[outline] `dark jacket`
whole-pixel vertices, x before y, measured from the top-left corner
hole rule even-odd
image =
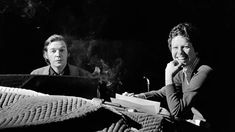
[[[70,65],[68,65],[69,69],[69,75],[74,76],[90,76],[90,72],[87,71],[83,69],[73,65],[68,64]],[[33,75],[49,75],[49,73],[50,65],[46,66],[33,70],[30,74]]]

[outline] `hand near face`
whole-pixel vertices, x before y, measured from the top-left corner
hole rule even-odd
[[[166,85],[174,83],[173,82],[173,78],[182,68],[183,64],[176,60],[172,60],[174,61],[169,62],[166,67],[165,70],[165,81],[166,83],[165,82]]]

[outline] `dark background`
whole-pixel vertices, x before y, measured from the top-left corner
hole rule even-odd
[[[128,70],[131,70],[135,74],[139,73],[154,78],[162,78],[166,63],[171,60],[171,56],[167,46],[167,42],[168,34],[171,28],[180,22],[190,22],[199,27],[205,42],[199,45],[201,52],[211,65],[217,69],[225,63],[229,63],[234,49],[233,41],[234,19],[234,13],[235,4],[232,0],[230,1],[217,2],[212,0],[201,0],[197,1],[191,0],[176,0],[172,1],[168,0],[159,2],[152,1],[112,0],[81,0],[77,1],[73,0],[60,1],[50,0],[1,0],[0,28],[1,40],[0,38],[1,58],[0,73],[7,74],[21,74],[29,73],[34,69],[45,65],[42,55],[42,49],[44,41],[51,35],[55,33],[70,35],[77,39],[96,40],[102,39],[108,43],[100,46],[106,48],[101,48],[93,54],[98,54],[108,62],[112,64],[111,59],[121,57],[124,61]],[[31,2],[31,6],[26,2]]]
[[[167,47],[167,42],[168,34],[171,28],[180,22],[191,22],[199,28],[204,39],[203,43],[199,44],[200,52],[204,59],[219,72],[224,73],[222,68],[226,68],[228,73],[233,72],[232,55],[234,49],[233,38],[233,31],[235,27],[234,20],[234,14],[235,4],[232,0],[230,1],[217,2],[212,0],[175,0],[173,1],[167,0],[159,2],[153,1],[111,0],[81,0],[77,1],[73,0],[60,1],[50,0],[1,0],[0,7],[0,38],[1,58],[0,73],[5,74],[28,74],[34,69],[45,65],[42,55],[43,42],[51,35],[56,33],[71,36],[75,39],[89,42],[93,40],[97,40],[96,49],[89,54],[97,55],[105,61],[110,66],[115,65],[113,60],[120,57],[123,62],[122,66],[125,73],[122,77],[125,80],[129,79],[126,85],[136,85],[136,78],[141,80],[144,75],[149,78],[153,87],[158,87],[164,85],[164,70],[167,62],[171,61],[171,55]],[[74,57],[80,59],[79,65],[87,62],[80,56],[85,56],[86,50],[79,54],[82,50],[77,50]],[[81,42],[75,46],[77,49],[86,47],[86,44]],[[84,64],[82,67],[92,72],[93,69],[89,69]]]
[[[171,28],[180,22],[190,22],[199,27],[201,32],[204,37],[204,42],[199,45],[202,55],[218,74],[214,89],[211,94],[220,93],[218,97],[218,107],[224,107],[230,111],[225,113],[233,120],[234,115],[229,108],[234,104],[231,100],[233,95],[234,55],[235,48],[234,44],[235,14],[235,2],[232,0],[217,1],[213,0],[166,0],[162,1],[150,0],[143,1],[129,0],[62,0],[58,1],[54,0],[0,0],[0,55],[1,59],[0,68],[0,74],[28,74],[34,69],[46,65],[43,59],[42,54],[43,43],[50,35],[55,33],[68,35],[79,40],[84,40],[88,41],[95,40],[102,40],[102,45],[98,43],[99,51],[93,51],[109,65],[115,67],[113,60],[120,57],[123,61],[122,70],[125,71],[121,78],[125,89],[131,91],[139,91],[135,89],[144,83],[143,76],[149,77],[151,84],[151,89],[157,89],[164,85],[164,70],[167,62],[171,61],[171,55],[167,47],[167,42],[168,34]]]

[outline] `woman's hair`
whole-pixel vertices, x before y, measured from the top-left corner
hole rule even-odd
[[[181,36],[185,38],[188,42],[192,43],[192,44],[196,51],[198,50],[198,48],[194,47],[198,45],[200,40],[199,33],[199,32],[195,26],[194,26],[190,23],[184,22],[186,23],[181,23],[172,28],[172,29],[169,34],[168,41],[168,46],[171,51],[171,43],[173,38],[177,36]]]
[[[57,41],[61,41],[65,42],[68,52],[69,53],[70,53],[72,42],[70,39],[61,35],[55,34],[51,35],[44,43],[43,52],[43,56],[47,64],[49,64],[49,62],[44,56],[45,52],[47,52],[47,46],[51,43]]]

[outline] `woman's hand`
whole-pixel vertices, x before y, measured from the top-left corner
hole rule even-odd
[[[123,93],[122,94],[122,95],[130,97],[134,97],[134,93],[131,93],[125,92]]]
[[[173,78],[182,68],[183,64],[178,62],[177,60],[172,60],[174,61],[169,62],[166,67],[165,70],[165,85],[172,84],[173,84]]]
[[[139,98],[146,99],[145,95],[143,94],[136,94],[132,93],[124,92],[122,95],[130,97],[134,97]]]

